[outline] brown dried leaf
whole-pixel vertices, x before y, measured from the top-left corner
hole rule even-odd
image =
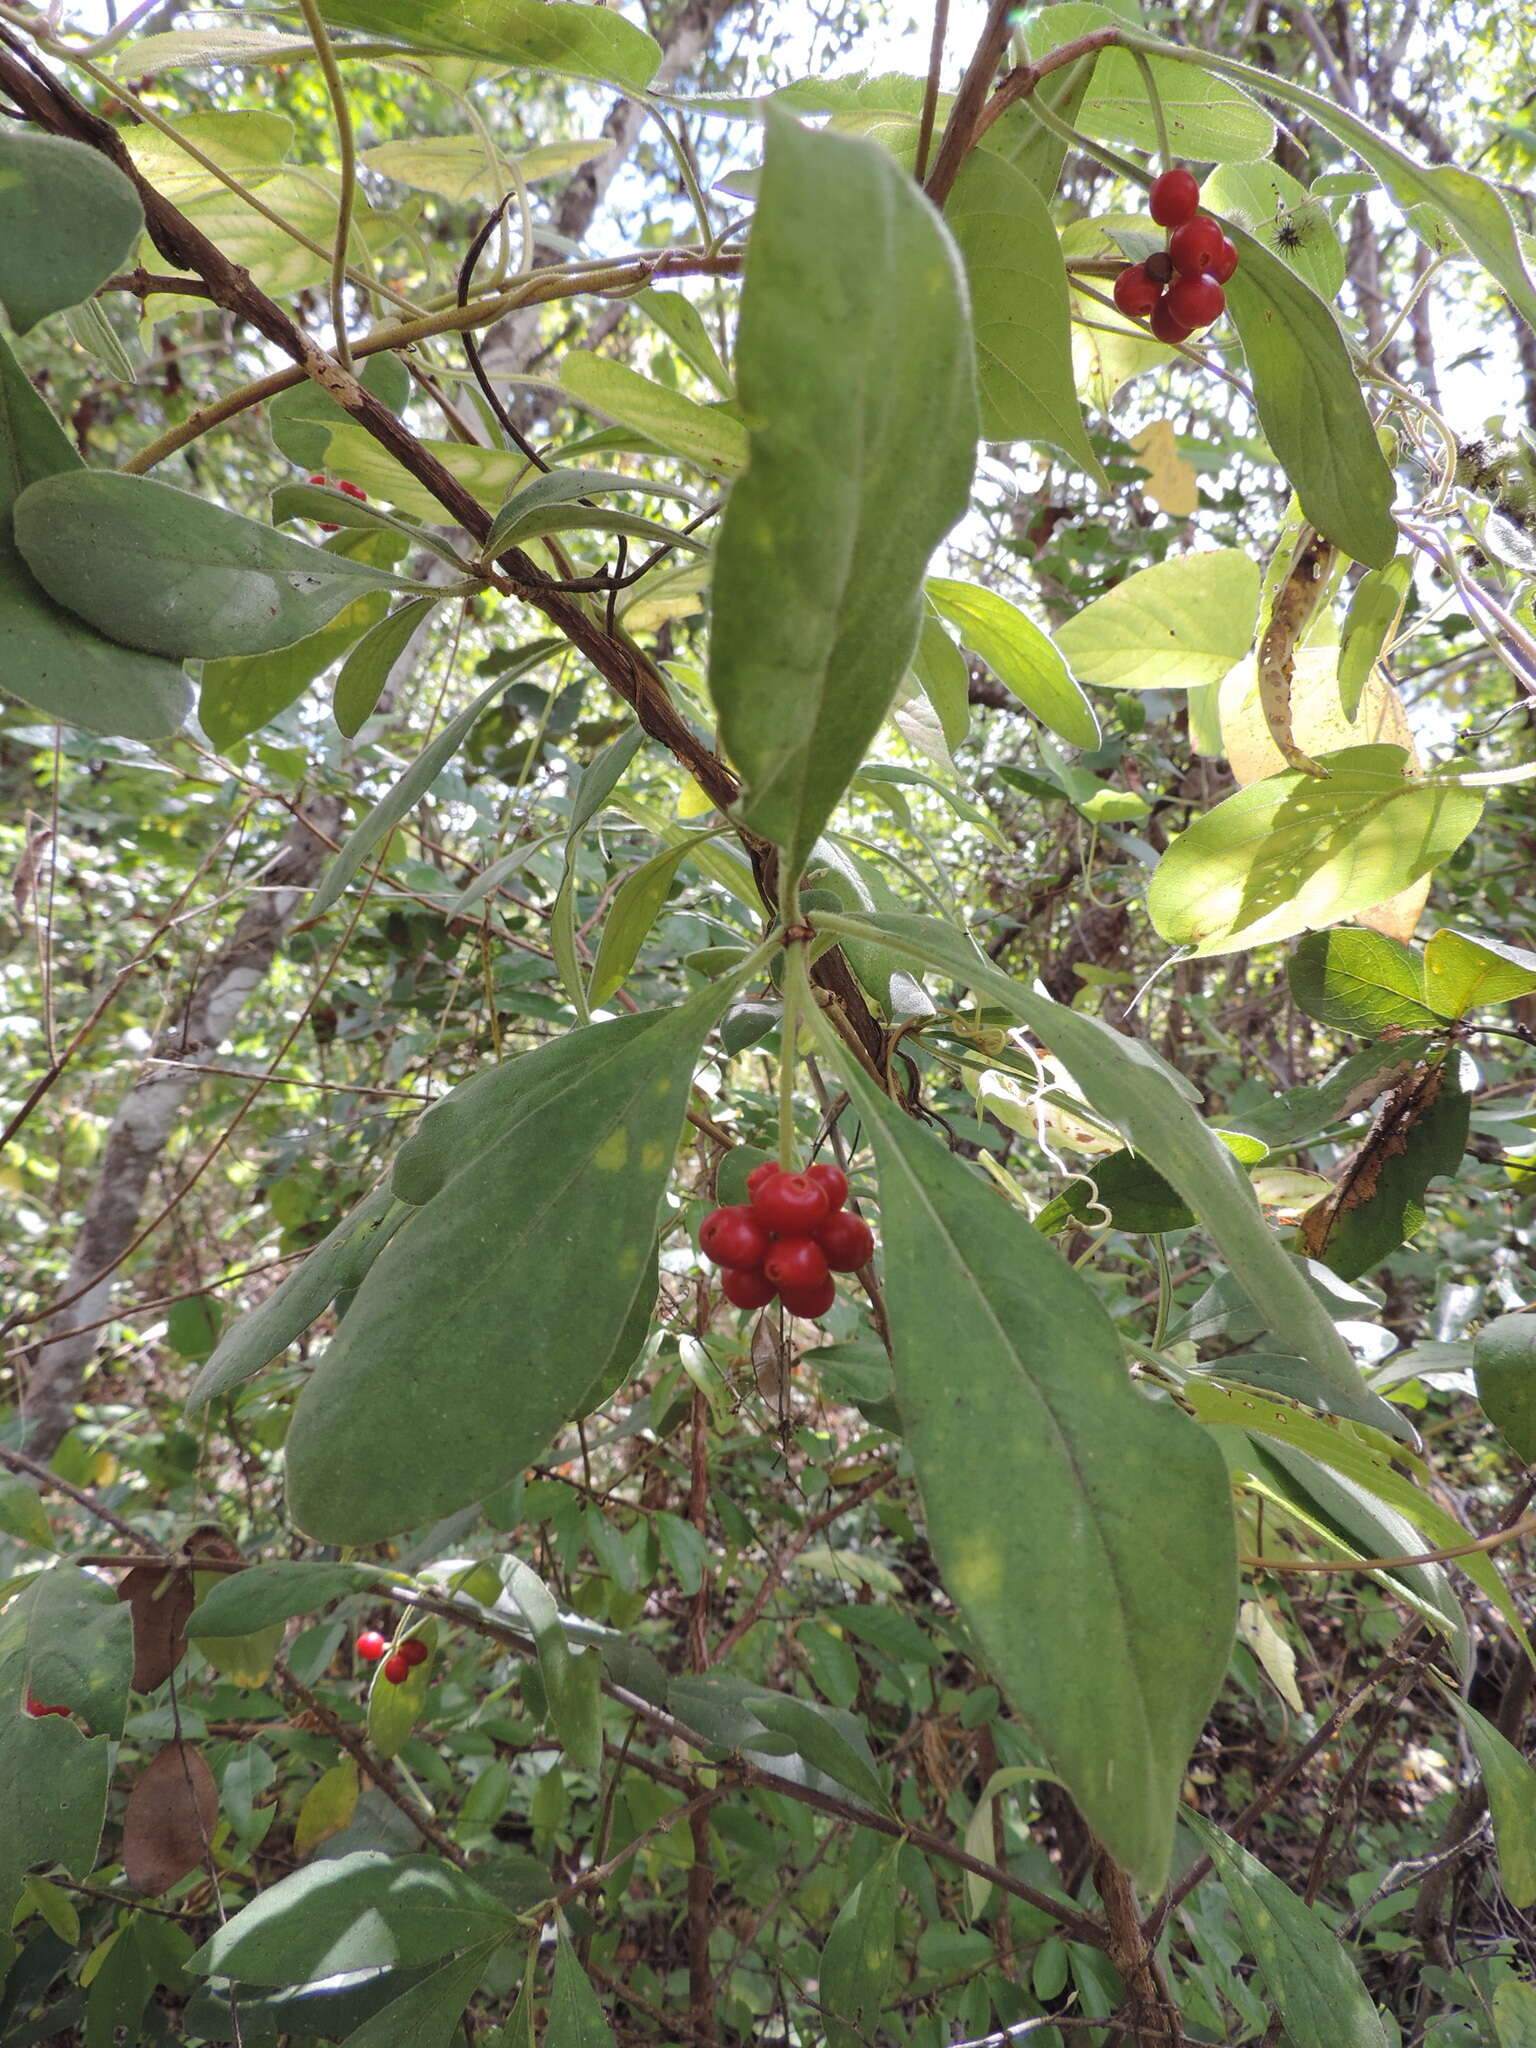
[[[1308,1258],[1322,1259],[1340,1215],[1370,1201],[1377,1191],[1380,1175],[1388,1159],[1403,1152],[1414,1129],[1437,1100],[1445,1079],[1445,1068],[1440,1064],[1415,1071],[1388,1094],[1364,1140],[1343,1166],[1331,1191],[1301,1218],[1299,1246]]]
[[[199,1751],[186,1742],[172,1742],[159,1752],[138,1779],[128,1801],[123,1823],[123,1870],[134,1889],[148,1897],[162,1894],[204,1861],[218,1813],[218,1793],[212,1776]]]
[[[130,1570],[118,1586],[118,1598],[131,1606],[133,1624],[134,1660],[132,1683],[135,1690],[147,1694],[162,1684],[178,1666],[187,1651],[185,1624],[196,1602],[190,1574],[182,1570],[165,1570],[152,1566],[143,1566]]]

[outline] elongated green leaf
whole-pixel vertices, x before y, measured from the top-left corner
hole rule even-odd
[[[0,642],[6,651],[0,689],[48,716],[94,732],[147,740],[164,737],[182,724],[192,697],[182,670],[170,663],[129,652],[103,638],[53,603],[29,572],[14,544],[12,512],[17,497],[30,485],[50,476],[83,471],[83,466],[70,441],[20,367],[4,337],[0,335]]]
[[[1342,632],[1338,666],[1340,701],[1344,715],[1352,720],[1388,636],[1394,632],[1412,583],[1412,557],[1404,555],[1395,558],[1386,568],[1370,570],[1355,587]]]
[[[1275,132],[1271,117],[1246,94],[1203,71],[1181,70],[1153,59],[1152,70],[1168,127],[1169,146],[1177,155],[1200,162],[1252,162],[1265,156],[1272,146]],[[1101,51],[1078,122],[1086,134],[1151,153],[1161,146],[1145,83],[1132,58],[1122,51]],[[1058,24],[1053,14],[1036,18],[1035,34],[1052,48],[1081,30]],[[1091,14],[1104,21],[1124,18],[1107,8],[1069,7],[1066,13],[1080,19]]]
[[[1333,300],[1346,280],[1346,254],[1326,206],[1274,161],[1220,166],[1202,185],[1201,207],[1237,224],[1260,241],[1325,300]]]
[[[333,1342],[300,1397],[287,1438],[288,1502],[294,1521],[321,1540],[360,1543],[418,1525],[477,1499],[534,1460],[607,1369],[653,1246],[657,1205],[670,1170],[694,1066],[704,1035],[731,998],[733,983],[726,978],[636,1033],[624,1019],[582,1031],[584,1061],[564,1064],[561,1086],[527,1090],[412,1222],[406,1258],[385,1249],[362,1282]],[[374,1438],[379,1430],[412,1447],[409,1461],[380,1463]]]
[[[10,123],[0,135],[0,298],[17,333],[25,333],[47,315],[80,303],[125,262],[143,225],[142,207],[131,181],[98,151],[76,141],[20,131]]]
[[[1027,440],[1052,445],[1107,489],[1109,484],[1091,444],[1073,379],[1068,284],[1060,243],[1046,202],[1028,176],[1001,157],[980,149],[969,156],[945,205],[945,216],[965,264],[971,299],[982,438],[991,441]]]
[[[125,130],[122,138],[137,169],[165,197],[180,205],[188,198],[216,187],[219,182],[175,138],[182,137],[210,160],[249,185],[252,174],[275,169],[289,157],[295,134],[294,122],[286,116],[273,111],[235,110],[178,114],[174,137],[144,122]]]
[[[1536,953],[1487,938],[1446,929],[1436,932],[1427,943],[1423,959],[1427,997],[1433,1009],[1443,1018],[1460,1018],[1477,1008],[1513,1001],[1536,991]]]
[[[131,41],[117,50],[112,61],[121,76],[153,76],[165,70],[224,63],[233,65],[290,64],[296,59],[314,58],[314,45],[308,37],[284,37],[249,28],[227,28],[172,31]]]
[[[1474,1341],[1473,1360],[1479,1403],[1522,1461],[1536,1464],[1536,1314],[1518,1312],[1494,1318],[1479,1331]]]
[[[993,967],[964,936],[939,920],[906,915],[818,920],[830,932],[868,933],[905,952],[908,958],[953,976],[1028,1025],[1067,1068],[1084,1096],[1183,1196],[1221,1250],[1238,1282],[1271,1329],[1285,1333],[1289,1347],[1312,1363],[1335,1409],[1405,1439],[1412,1431],[1390,1404],[1370,1393],[1327,1312],[1263,1220],[1251,1183],[1232,1153],[1194,1111],[1192,1087],[1140,1040],[1122,1037],[1098,1019],[1056,1003]]]
[[[1240,252],[1240,266],[1226,285],[1228,307],[1244,348],[1264,435],[1295,490],[1306,519],[1338,548],[1376,569],[1386,569],[1397,549],[1397,528],[1390,514],[1396,487],[1367,410],[1349,353],[1332,308],[1260,241],[1229,220],[1227,230]]]
[[[997,592],[943,578],[929,578],[926,588],[929,601],[956,629],[964,646],[968,646],[1044,725],[1070,743],[1086,748],[1096,747],[1101,737],[1097,717],[1056,645],[1016,606]]]
[[[11,1699],[0,1717],[0,1809],[6,1818],[0,1829],[0,1916],[7,1927],[23,1888],[24,1873],[30,1868],[60,1867],[77,1879],[84,1879],[94,1867],[104,1819],[113,1745],[105,1734],[86,1740],[78,1726],[62,1717],[31,1718]]]
[[[874,1761],[863,1723],[853,1714],[821,1704],[754,1688],[748,1702],[751,1712],[764,1727],[789,1738],[800,1755],[833,1782],[875,1810],[891,1811],[891,1801]]]
[[[642,433],[659,446],[721,476],[734,476],[745,466],[748,453],[747,432],[734,411],[700,404],[667,386],[663,386],[614,361],[589,350],[574,350],[565,358],[560,375],[561,386],[578,404]]]
[[[1536,1903],[1536,1771],[1526,1757],[1484,1716],[1453,1692],[1447,1695],[1462,1724],[1482,1772],[1493,1822],[1501,1885],[1511,1905],[1521,1912]]]
[[[15,503],[16,543],[31,572],[55,601],[121,645],[180,659],[253,654],[287,646],[328,624],[343,608],[368,591],[409,587],[402,578],[298,541],[176,488],[144,477],[81,469],[48,477],[27,486]]]
[[[427,526],[398,516],[337,487],[306,482],[281,485],[272,495],[273,524],[281,525],[296,520],[396,537],[399,550],[382,564],[390,567],[410,548],[426,548],[465,574],[470,566],[457,549]],[[370,559],[356,550],[346,550],[359,559]]]
[[[942,628],[930,604],[924,611],[917,648],[913,658],[913,672],[940,723],[946,745],[953,751],[966,738],[970,725],[969,692],[969,670],[961,650]]]
[[[733,490],[719,531],[709,680],[726,747],[745,777],[742,816],[784,848],[791,868],[799,870],[886,715],[918,640],[922,575],[931,552],[967,504],[976,437],[974,373],[958,259],[941,223],[909,180],[875,145],[802,129],[789,116],[770,108],[765,172],[747,260],[739,354],[741,400],[752,424],[750,469]]]
[[[437,602],[429,596],[412,597],[374,623],[348,657],[336,681],[333,704],[337,727],[348,738],[355,736],[377,706],[394,667],[417,630]]]
[[[1434,1179],[1454,1177],[1465,1150],[1472,1100],[1459,1081],[1459,1060],[1454,1058],[1432,1067],[1390,1105],[1391,1122],[1371,1133],[1342,1192],[1336,1188],[1304,1216],[1298,1245],[1345,1280],[1356,1279],[1378,1265],[1419,1232],[1426,1221],[1425,1193]]]
[[[346,2048],[450,2048],[460,2037],[459,2022],[501,1941],[493,1940],[481,1943],[437,1969],[346,2036]]]
[[[891,1105],[853,1066],[844,1063],[843,1080],[873,1135],[879,1174],[896,1391],[940,1569],[1010,1702],[1108,1850],[1153,1890],[1165,1875],[1187,1759],[1225,1670],[1236,1618],[1236,1549],[1226,1470],[1214,1447],[1177,1408],[1145,1399],[1130,1383],[1118,1340],[1091,1287],[975,1173]],[[1161,1513],[1170,1492],[1181,1501],[1176,1524]]]
[[[311,916],[321,915],[338,901],[365,860],[427,791],[453,757],[486,707],[519,677],[560,649],[560,641],[549,639],[533,642],[519,653],[469,706],[446,725],[390,790],[355,827],[323,874],[310,908]]]
[[[429,1617],[415,1631],[429,1651],[427,1659],[411,1666],[403,1681],[394,1684],[385,1673],[381,1662],[374,1665],[368,1686],[367,1731],[369,1743],[384,1757],[397,1756],[411,1736],[424,1711],[432,1675],[431,1653],[436,1649],[437,1623]]]
[[[298,1615],[315,1612],[335,1599],[377,1586],[379,1570],[365,1565],[280,1560],[219,1577],[188,1619],[186,1633],[196,1636],[227,1636],[248,1634]]]
[[[1389,1027],[1434,1029],[1435,1012],[1426,1000],[1425,959],[1402,942],[1365,928],[1344,928],[1309,934],[1298,942],[1285,970],[1292,997],[1305,1014],[1335,1029],[1363,1036],[1378,1035]]]
[[[394,1198],[387,1183],[381,1183],[316,1245],[270,1295],[227,1328],[185,1397],[188,1414],[253,1376],[276,1359],[324,1312],[337,1295],[358,1285],[369,1264],[410,1211],[405,1203]]]
[[[599,1682],[601,1664],[594,1648],[570,1648],[556,1603],[541,1579],[521,1560],[509,1557],[502,1568],[507,1590],[533,1632],[549,1705],[551,1722],[574,1767],[596,1774],[601,1768],[602,1746]]]
[[[430,1962],[479,1942],[510,1936],[517,1930],[510,1911],[444,1858],[389,1854],[372,1850],[355,1852],[306,1867],[267,1887],[221,1927],[187,1963],[192,1972],[259,1984],[295,1984],[354,1970],[407,1967]]]
[[[898,1850],[886,1852],[845,1899],[827,1936],[820,1969],[820,2000],[826,2016],[828,2048],[860,2048],[878,2033],[880,2015],[890,1990],[895,1964],[895,1920],[898,1891]]]
[[[1284,939],[1307,929],[1322,927],[1389,899],[1448,858],[1476,826],[1482,809],[1480,792],[1459,785],[1413,780],[1404,775],[1405,756],[1396,746],[1346,748],[1321,757],[1328,779],[1296,771],[1273,775],[1226,798],[1173,842],[1153,877],[1147,904],[1160,935],[1201,955],[1214,955]]]
[[[567,511],[579,500],[623,493],[688,500],[691,495],[675,485],[653,483],[646,479],[617,472],[576,469],[555,469],[533,479],[504,503],[496,515],[484,551],[493,557],[535,532],[548,529],[539,526],[539,517],[554,510]]]
[[[1219,681],[1252,646],[1257,617],[1260,579],[1258,565],[1245,550],[1222,549],[1174,557],[1130,576],[1061,624],[1055,642],[1082,681],[1118,689],[1194,687]]]
[[[354,600],[327,626],[289,646],[265,654],[233,657],[204,663],[199,693],[198,720],[213,747],[224,753],[286,709],[356,641],[383,620],[389,606],[386,592],[373,590]]]
[[[615,2048],[614,2038],[601,2006],[585,1974],[568,1937],[562,1936],[557,1949],[548,2017],[543,2038],[543,2048]]]
[[[636,294],[631,302],[650,317],[666,334],[685,361],[723,397],[734,397],[733,383],[698,307],[682,293],[648,288]]]
[[[686,844],[663,849],[630,873],[617,890],[610,905],[590,979],[588,999],[593,1008],[603,1006],[627,978],[641,947],[666,901],[679,865],[689,850]]]
[[[552,72],[608,81],[640,93],[650,82],[661,59],[657,42],[633,23],[607,9],[571,0],[323,0],[322,11],[328,20],[376,36],[389,36],[410,48],[488,58],[503,67]]]
[[[1294,2048],[1388,2048],[1388,2037],[1350,1957],[1319,1914],[1231,1838],[1197,1817],[1186,1813],[1185,1820],[1212,1859],[1245,1938]]]

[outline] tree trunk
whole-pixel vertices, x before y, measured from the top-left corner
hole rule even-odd
[[[32,1349],[23,1409],[29,1453],[47,1459],[74,1421],[74,1410],[111,1309],[119,1266],[138,1232],[148,1182],[170,1139],[183,1103],[200,1076],[183,1068],[150,1065],[122,1099],[115,1113],[59,1300],[61,1305]],[[210,960],[154,1046],[154,1058],[195,1064],[214,1055],[230,1034],[242,1009],[268,974],[284,932],[328,858],[344,810],[337,797],[316,797],[290,827],[277,854],[257,878],[257,891],[226,943]]]

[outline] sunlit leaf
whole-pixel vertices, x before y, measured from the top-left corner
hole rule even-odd
[[[1055,634],[1057,644],[1081,680],[1111,688],[1185,688],[1218,681],[1252,646],[1259,600],[1259,570],[1250,553],[1236,548],[1177,555],[1128,577],[1064,621]]]

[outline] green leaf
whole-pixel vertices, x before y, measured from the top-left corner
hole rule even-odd
[[[1243,344],[1264,436],[1296,492],[1306,520],[1341,550],[1377,569],[1385,569],[1397,553],[1397,529],[1391,515],[1396,486],[1361,393],[1354,366],[1333,309],[1261,242],[1231,221],[1227,230],[1240,252],[1240,265],[1226,286],[1228,308]]]
[[[285,115],[268,111],[236,110],[196,113],[178,112],[174,137],[142,122],[121,132],[135,167],[162,196],[180,206],[193,196],[218,188],[219,181],[183,148],[176,137],[183,137],[207,158],[248,185],[257,182],[250,174],[277,169],[289,156],[295,136],[294,122]]]
[[[1129,1233],[1158,1234],[1190,1228],[1196,1220],[1194,1213],[1160,1173],[1128,1149],[1085,1164],[1084,1177],[1073,1181],[1034,1218],[1036,1228],[1049,1235],[1074,1218],[1101,1224],[1106,1209],[1115,1228]]]
[[[631,302],[657,323],[686,362],[724,398],[734,397],[733,383],[698,307],[681,292],[648,288],[635,294]]]
[[[1482,1772],[1494,1829],[1500,1884],[1511,1906],[1523,1912],[1536,1903],[1536,1768],[1491,1722],[1448,1688],[1446,1694],[1464,1729]]]
[[[1330,1406],[1402,1438],[1410,1428],[1389,1403],[1370,1393],[1324,1306],[1267,1228],[1249,1180],[1230,1150],[1195,1112],[1192,1086],[1140,1040],[1123,1037],[1099,1019],[1056,1003],[992,966],[968,939],[940,920],[907,915],[822,921],[830,931],[865,931],[940,972],[949,974],[1028,1025],[1066,1067],[1084,1096],[1184,1197],[1219,1248],[1238,1282],[1270,1329],[1285,1332],[1288,1347],[1311,1362],[1329,1393]]]
[[[575,468],[554,470],[539,476],[509,497],[497,513],[483,551],[494,557],[533,534],[554,529],[540,524],[542,517],[553,509],[566,510],[582,499],[622,493],[667,497],[691,502],[691,494],[675,486],[617,472]],[[596,515],[597,508],[581,507],[582,512]]]
[[[1493,1319],[1478,1332],[1473,1342],[1473,1366],[1480,1405],[1524,1464],[1536,1463],[1536,1314],[1517,1312]]]
[[[335,242],[340,214],[341,184],[337,174],[312,162],[260,178],[260,202],[288,224],[282,227],[252,207],[246,193],[217,184],[181,206],[188,220],[218,246],[229,262],[250,271],[257,286],[271,295],[286,298],[329,281],[329,249]],[[354,260],[365,250],[376,256],[403,233],[408,219],[402,211],[375,211],[362,189],[354,194],[351,223]],[[165,314],[180,307],[180,300],[170,297],[149,303]],[[307,239],[299,242],[290,229],[295,229]]]
[[[601,1769],[602,1747],[598,1653],[592,1647],[571,1650],[556,1602],[541,1579],[521,1560],[510,1557],[503,1562],[502,1573],[508,1594],[534,1634],[552,1725],[574,1767],[596,1775]]]
[[[482,1941],[498,1940],[516,1933],[516,1921],[504,1906],[444,1858],[368,1850],[328,1859],[293,1873],[263,1890],[190,1958],[187,1968],[201,1975],[230,1977],[241,1983],[292,1985],[355,1970],[402,1968],[429,1963]]]
[[[588,991],[588,1002],[594,1007],[603,1007],[628,977],[640,949],[667,900],[678,867],[691,848],[688,841],[662,850],[631,871],[615,893],[606,916]]]
[[[352,424],[352,416],[314,380],[307,380],[276,395],[264,408],[267,427],[278,450],[296,464],[312,472],[325,469],[331,430]],[[363,386],[392,411],[402,412],[410,399],[411,385],[409,373],[397,356],[382,352],[370,356],[357,373]]]
[[[1054,446],[1107,490],[1109,485],[1089,439],[1073,377],[1067,276],[1060,243],[1045,200],[1027,175],[1001,157],[979,149],[968,157],[945,205],[945,218],[960,250],[970,290],[982,438],[989,441],[1025,440]]]
[[[232,657],[204,664],[199,693],[198,719],[215,750],[225,753],[247,736],[261,728],[299,698],[312,682],[341,658],[363,632],[378,625],[388,608],[388,596],[374,589],[345,607],[329,625],[289,646],[265,654]],[[428,605],[432,600],[413,600]]]
[[[1204,957],[1269,943],[1333,923],[1388,899],[1446,860],[1474,829],[1481,814],[1481,792],[1461,786],[1408,778],[1401,748],[1369,745],[1323,755],[1328,779],[1297,771],[1276,774],[1237,792],[1203,815],[1172,843],[1153,876],[1147,905],[1161,936]]]
[[[692,1074],[705,1035],[735,986],[728,977],[635,1032],[625,1019],[579,1032],[583,1057],[573,1062],[567,1042],[556,1056],[560,1080],[516,1094],[502,1119],[486,1127],[480,1147],[413,1219],[403,1258],[388,1246],[364,1278],[337,1333],[299,1399],[287,1439],[288,1502],[294,1521],[321,1541],[368,1542],[449,1513],[505,1482],[535,1459],[607,1368],[653,1246],[658,1202],[670,1172]],[[407,1463],[379,1463],[374,1439],[380,1430],[412,1447]],[[541,1071],[542,1050],[523,1056],[528,1070]]]
[[[1177,556],[1132,575],[1065,621],[1055,634],[1057,645],[1082,681],[1115,689],[1186,688],[1218,682],[1252,646],[1258,611],[1260,580],[1258,565],[1245,550],[1223,549]]]
[[[1298,942],[1285,967],[1292,998],[1305,1014],[1332,1028],[1362,1036],[1377,1036],[1390,1027],[1433,1030],[1436,1014],[1426,1000],[1426,959],[1398,940],[1365,928],[1345,928],[1308,934]]]
[[[381,1756],[394,1757],[403,1749],[423,1713],[432,1676],[431,1656],[411,1667],[402,1682],[394,1684],[386,1674],[382,1662],[374,1665],[369,1683],[367,1707],[367,1733],[370,1744]],[[414,1631],[433,1652],[437,1641],[437,1622],[430,1617]]]
[[[381,2009],[346,2038],[346,2048],[451,2048],[461,2037],[459,2023],[491,1959],[502,1944],[498,1938],[480,1944],[442,1966]]]
[[[0,298],[17,333],[25,333],[48,315],[83,302],[126,261],[143,226],[142,207],[131,181],[99,151],[76,141],[21,131],[9,124],[0,135]]]
[[[556,1953],[548,2016],[543,2037],[543,2048],[615,2048],[614,2038],[601,2006],[575,1954],[569,1935],[562,1934]]]
[[[37,1492],[25,1479],[0,1474],[0,1532],[24,1544],[49,1550],[57,1548],[47,1513]]]
[[[1312,1214],[1304,1221],[1302,1245],[1343,1279],[1355,1279],[1374,1268],[1417,1234],[1426,1221],[1424,1197],[1431,1180],[1454,1177],[1466,1146],[1472,1100],[1455,1078],[1456,1060],[1432,1069],[1412,1098],[1411,1114],[1400,1113],[1389,1128],[1371,1134],[1350,1192],[1360,1198],[1338,1205],[1320,1205],[1318,1239],[1308,1229]]]
[[[1327,208],[1293,177],[1272,161],[1219,166],[1202,184],[1201,207],[1240,226],[1298,274],[1323,300],[1334,300],[1344,283],[1347,268],[1345,252]]]
[[[366,591],[407,587],[402,578],[305,543],[168,485],[138,476],[81,469],[45,478],[24,489],[14,507],[16,542],[29,568],[54,600],[121,645],[170,656],[210,659],[280,649],[318,630]]]
[[[1423,963],[1427,999],[1438,1016],[1457,1020],[1477,1008],[1510,1002],[1536,991],[1536,953],[1482,937],[1444,929],[1433,934],[1425,948]]]
[[[887,1101],[851,1063],[842,1063],[844,1083],[872,1133],[878,1164],[896,1392],[926,1511],[928,1534],[945,1581],[1010,1703],[1110,1853],[1152,1891],[1165,1877],[1188,1756],[1226,1669],[1237,1607],[1235,1536],[1226,1470],[1212,1443],[1175,1407],[1142,1395],[1130,1382],[1118,1339],[1089,1284],[973,1171]],[[1162,1505],[1176,1494],[1181,1512],[1170,1522]]]
[[[1090,749],[1098,745],[1101,735],[1096,715],[1058,648],[1024,613],[997,592],[944,578],[929,578],[925,589],[930,602],[956,629],[963,645],[969,647],[1045,726],[1069,743]]]
[[[364,815],[328,866],[317,887],[309,912],[310,917],[321,916],[339,900],[366,859],[425,794],[458,750],[485,709],[517,679],[561,649],[564,643],[551,638],[529,643],[502,668],[493,682],[440,731],[383,798]]]
[[[819,1970],[820,2000],[825,2016],[828,2048],[860,2048],[878,2033],[880,2015],[890,1991],[894,1972],[899,1849],[891,1848],[845,1898],[828,1933]]]
[[[133,1619],[128,1607],[118,1601],[113,1588],[82,1570],[61,1563],[40,1575],[30,1586],[26,1609],[28,1689],[43,1703],[69,1705],[95,1734],[121,1737],[127,1708],[133,1661]]]
[[[565,357],[560,376],[561,387],[580,406],[636,430],[666,450],[719,475],[731,477],[743,470],[748,456],[748,432],[734,411],[698,403],[592,350],[574,350]]]
[[[377,1588],[381,1571],[373,1566],[281,1560],[221,1576],[187,1620],[186,1633],[196,1637],[245,1635],[298,1615],[312,1613],[349,1594]]]
[[[1403,554],[1385,568],[1371,570],[1356,584],[1344,623],[1338,663],[1340,701],[1344,716],[1353,719],[1359,707],[1361,697],[1389,634],[1394,631],[1412,584],[1412,557]]]
[[[76,1725],[61,1717],[32,1718],[12,1700],[0,1716],[0,1811],[6,1817],[0,1831],[0,1927],[8,1927],[28,1869],[59,1867],[76,1879],[85,1879],[94,1867],[104,1819],[113,1745],[105,1734],[87,1740]]]
[[[939,721],[946,745],[953,751],[966,737],[970,728],[969,669],[961,650],[942,628],[930,603],[924,609],[917,647],[913,657],[912,671]]]
[[[346,737],[353,738],[375,709],[394,668],[414,634],[438,601],[426,595],[410,598],[371,626],[346,659],[335,685],[333,705],[338,730]]]
[[[1273,120],[1253,99],[1206,72],[1180,68],[1152,59],[1152,69],[1167,124],[1170,150],[1177,156],[1199,162],[1252,162],[1269,154],[1275,133]],[[1101,51],[1076,125],[1094,138],[1151,153],[1162,147],[1142,76],[1128,52]],[[1077,31],[1047,15],[1041,24],[1052,48]],[[1105,21],[1118,18],[1107,10],[1094,10]]]
[[[743,820],[783,847],[790,868],[798,872],[885,718],[918,639],[924,568],[933,549],[966,508],[976,446],[974,374],[959,263],[943,226],[911,181],[873,144],[806,130],[770,107],[763,181],[746,261],[738,371],[743,406],[752,423],[750,468],[731,492],[720,530],[713,593],[710,681],[725,746],[744,775]]]
[[[409,48],[487,58],[503,68],[551,72],[610,82],[638,93],[646,89],[660,64],[661,53],[654,39],[631,22],[605,8],[569,0],[322,0],[321,10],[328,21],[363,31],[371,37],[388,36]]]
[[[1536,2048],[1536,1986],[1521,1980],[1510,1978],[1498,1983],[1493,1990],[1492,2017],[1499,2048]]]
[[[1212,1860],[1290,2041],[1298,2048],[1388,2048],[1388,2037],[1351,1959],[1319,1913],[1228,1836],[1188,1812],[1184,1818]]]
[[[750,1711],[764,1727],[791,1740],[800,1756],[853,1796],[876,1811],[892,1811],[891,1799],[875,1765],[863,1723],[851,1714],[819,1703],[754,1688],[749,1701]]]
[[[340,1293],[356,1287],[384,1244],[410,1213],[405,1203],[394,1198],[387,1183],[380,1184],[337,1225],[264,1300],[224,1330],[217,1348],[199,1372],[184,1402],[188,1415],[261,1371],[280,1356],[324,1311]]]
[[[18,496],[30,485],[54,475],[83,472],[83,466],[70,441],[0,335],[0,641],[6,650],[0,688],[48,717],[95,732],[145,740],[160,739],[181,726],[191,702],[190,687],[179,667],[117,647],[56,606],[32,577],[14,544],[12,510]]]

